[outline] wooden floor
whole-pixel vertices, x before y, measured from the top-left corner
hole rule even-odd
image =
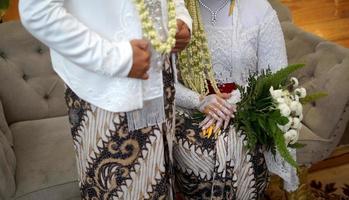
[[[283,3],[289,7],[292,13],[294,22],[296,24],[306,31],[311,32],[319,36],[347,47],[349,48],[349,0],[282,0]]]

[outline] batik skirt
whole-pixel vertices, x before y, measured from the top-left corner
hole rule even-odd
[[[176,142],[174,145],[174,158],[176,187],[177,199],[200,199],[245,200],[262,199],[269,179],[269,174],[265,162],[262,149],[258,147],[255,151],[250,151],[245,147],[247,143],[245,135],[240,131],[236,131],[233,126],[221,132],[223,133],[217,138],[206,138],[202,136],[202,132],[197,123],[192,121],[190,117],[177,114],[176,129]]]
[[[173,135],[174,103],[174,77],[169,62],[166,61],[163,73],[164,83],[164,96],[166,119],[165,123],[133,131],[128,130],[126,113],[116,113],[107,111],[93,105],[79,98],[71,89],[67,88],[66,93],[66,101],[68,106],[71,129],[77,161],[79,183],[82,199],[87,200],[100,200],[123,199],[127,200],[150,199],[172,199],[173,192],[171,180],[172,174],[170,157],[169,140],[168,133]]]

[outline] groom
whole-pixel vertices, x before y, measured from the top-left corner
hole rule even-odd
[[[182,0],[106,0],[102,1],[90,0],[21,0],[19,6],[22,23],[32,34],[50,48],[52,63],[55,71],[64,81],[67,87],[66,96],[72,133],[77,160],[79,183],[82,199],[163,199],[172,197],[170,174],[172,143],[174,84],[174,75],[169,60],[169,52],[161,48],[172,44],[176,39],[171,52],[181,51],[190,41],[191,19]],[[171,33],[175,33],[175,38],[171,38]],[[148,13],[149,17],[143,17]]]

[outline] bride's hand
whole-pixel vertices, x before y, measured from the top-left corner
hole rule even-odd
[[[223,120],[222,119],[218,120],[215,120],[212,116],[208,115],[199,125],[199,128],[202,128],[202,130],[206,130],[207,129],[211,126],[215,124],[213,132],[216,133],[221,128],[223,124]],[[232,115],[232,116],[225,120],[224,121],[224,125],[223,129],[226,129],[228,127],[230,120],[230,119],[234,117],[234,115]]]
[[[230,118],[233,114],[235,108],[224,99],[223,98],[227,98],[229,94],[222,94],[222,99],[221,97],[215,94],[210,94],[212,95],[205,96],[201,101],[198,110],[212,117],[217,121],[221,121],[230,119]]]
[[[219,97],[223,98],[221,100],[218,98],[217,98],[219,102],[226,106],[223,110],[219,110],[221,111],[220,115],[218,114],[219,118],[217,118],[217,113],[219,113],[219,112],[208,113],[206,117],[199,125],[200,129],[202,127],[203,130],[207,129],[214,124],[215,124],[215,127],[214,132],[217,132],[222,126],[224,120],[224,128],[225,130],[228,126],[230,121],[230,119],[234,117],[234,112],[236,112],[236,105],[232,105],[226,102],[226,100],[230,98],[232,96],[229,94],[224,93],[219,96]],[[225,116],[224,118],[222,117],[222,113],[224,112]]]
[[[203,131],[209,129],[213,124],[214,126],[213,134],[217,134],[221,127],[223,123],[223,120],[218,120],[218,121],[213,118],[210,116],[206,116],[206,117],[199,125],[200,128],[201,126]],[[212,132],[210,132],[208,136],[209,138]],[[205,134],[204,136],[206,136]]]

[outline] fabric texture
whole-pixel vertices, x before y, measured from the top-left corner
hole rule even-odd
[[[236,132],[233,127],[224,131],[217,139],[213,138],[208,139],[201,136],[201,129],[190,118],[179,116],[176,125],[176,137],[177,141],[174,150],[175,167],[177,192],[183,199],[236,199],[241,200],[260,199],[263,197],[269,176],[266,166],[263,153],[261,149],[257,148],[255,152],[250,152],[245,148],[246,140],[245,136],[240,132]]]
[[[254,7],[250,6],[250,0],[242,1],[236,0],[233,15],[229,18],[229,3],[224,7],[220,13],[216,13],[216,22],[211,24],[212,14],[208,8],[212,10],[220,5],[215,1],[202,1],[200,9],[207,36],[209,48],[211,53],[213,69],[218,83],[236,83],[239,85],[246,85],[248,76],[252,72],[259,72],[263,70],[270,69],[274,72],[288,65],[287,60],[285,42],[279,21],[276,13],[267,1],[258,1]],[[282,159],[273,159],[273,154],[263,151],[267,160],[266,164],[270,172],[278,175],[286,181],[285,188],[290,191],[296,190],[298,184],[297,171]],[[178,86],[178,105],[188,109],[194,107],[186,103],[191,97],[195,103],[196,96],[187,94],[190,93]],[[243,184],[238,184],[244,195],[235,194],[237,199],[251,198],[256,199],[261,197],[258,195],[252,195],[254,188],[253,183],[250,188]],[[218,156],[227,157],[226,160],[233,159],[241,160],[249,153],[241,150],[244,154],[234,157],[230,157],[221,152],[217,152]],[[199,131],[195,133],[184,128],[184,133],[189,134],[200,134]],[[183,158],[179,165],[185,165],[188,160]],[[227,144],[227,152],[236,150]],[[252,165],[254,161],[246,161],[245,167]],[[233,134],[231,130],[224,133],[227,134]],[[193,157],[201,157],[198,155],[190,155]],[[182,143],[179,143],[178,148],[181,148]],[[257,190],[262,195],[263,191]],[[185,124],[191,123],[186,120]],[[198,144],[193,141],[194,146]],[[232,146],[239,145],[232,143]],[[180,98],[185,96],[185,100]],[[249,180],[245,176],[244,180]],[[217,141],[217,149],[219,144]],[[242,150],[245,147],[241,146]],[[181,153],[178,153],[179,158]],[[219,173],[215,171],[214,174]]]
[[[76,169],[73,146],[69,132],[69,125],[67,116],[52,118],[14,123],[11,127],[10,127],[14,137],[15,152],[17,161],[16,176],[16,182],[17,188],[15,198],[32,199],[38,198],[46,193],[46,196],[50,195],[54,198],[63,197],[70,198],[78,195],[78,190],[74,190],[73,184],[77,184]],[[72,189],[67,190],[62,189],[68,187],[68,185]],[[63,190],[65,194],[60,194]]]
[[[165,61],[165,69],[163,73],[164,81],[164,96],[166,119],[165,123],[160,124],[133,131],[129,130],[127,124],[127,117],[125,113],[116,113],[110,112],[95,106],[79,98],[73,91],[68,88],[66,92],[66,99],[69,110],[69,117],[71,125],[71,129],[77,160],[81,194],[82,199],[163,199],[172,197],[171,148],[171,144],[173,139],[174,98],[174,79],[172,70],[169,62]]]
[[[12,134],[8,126],[6,118],[4,114],[4,112],[1,100],[0,98],[0,129],[6,138],[8,140],[5,142],[9,143],[10,146],[13,146],[13,139]]]
[[[28,34],[19,22],[9,22],[7,23],[2,23],[0,27],[1,36],[0,49],[0,95],[6,118],[8,124],[21,121],[41,119],[50,117],[54,117],[66,115],[66,108],[63,95],[64,87],[63,82],[52,69],[50,62],[49,52],[48,48]]]
[[[9,144],[10,144],[7,140],[7,139],[1,129],[0,130],[0,182],[0,199],[8,199],[13,196],[16,190],[15,177],[16,159],[13,150]]]
[[[132,65],[132,50],[129,40],[143,38],[139,17],[133,2],[129,0],[107,1],[102,4],[92,0],[80,0],[76,1],[52,0],[39,1],[21,0],[19,6],[23,25],[36,37],[51,48],[51,55],[54,69],[69,87],[83,99],[103,109],[114,112],[126,112],[143,108],[143,101],[162,97],[161,71],[156,70],[159,53],[153,53],[150,71],[150,78],[146,81],[127,77]],[[167,5],[165,0],[148,1],[161,7],[158,9],[151,9],[150,16],[155,12],[160,12],[162,30],[168,30],[164,26],[167,22]],[[187,22],[192,22],[182,0],[176,0],[177,18]],[[90,10],[99,10],[96,15],[91,15]]]
[[[15,200],[40,200],[38,199],[47,200],[81,200],[79,192],[78,182],[76,181],[72,181],[74,182],[67,182],[63,184],[56,185],[52,187],[42,188],[39,190],[28,193],[22,196],[16,197]]]
[[[303,122],[303,127],[300,133],[300,142],[307,145],[297,151],[298,157],[298,163],[306,165],[310,165],[328,157],[339,143],[348,125],[349,117],[349,92],[348,88],[349,82],[349,49],[342,47],[313,35],[302,31],[293,24],[285,21],[282,25],[285,37],[288,56],[290,64],[299,63],[305,63],[306,67],[294,74],[299,80],[301,85],[306,88],[308,93],[319,92],[319,91],[327,93],[327,97],[323,98],[305,106],[303,112],[304,117]]]
[[[14,195],[16,188],[15,180],[16,158],[13,149],[13,141],[12,134],[8,126],[7,122],[5,118],[1,100],[0,101],[0,178],[1,176],[0,183],[0,199],[7,199]]]

